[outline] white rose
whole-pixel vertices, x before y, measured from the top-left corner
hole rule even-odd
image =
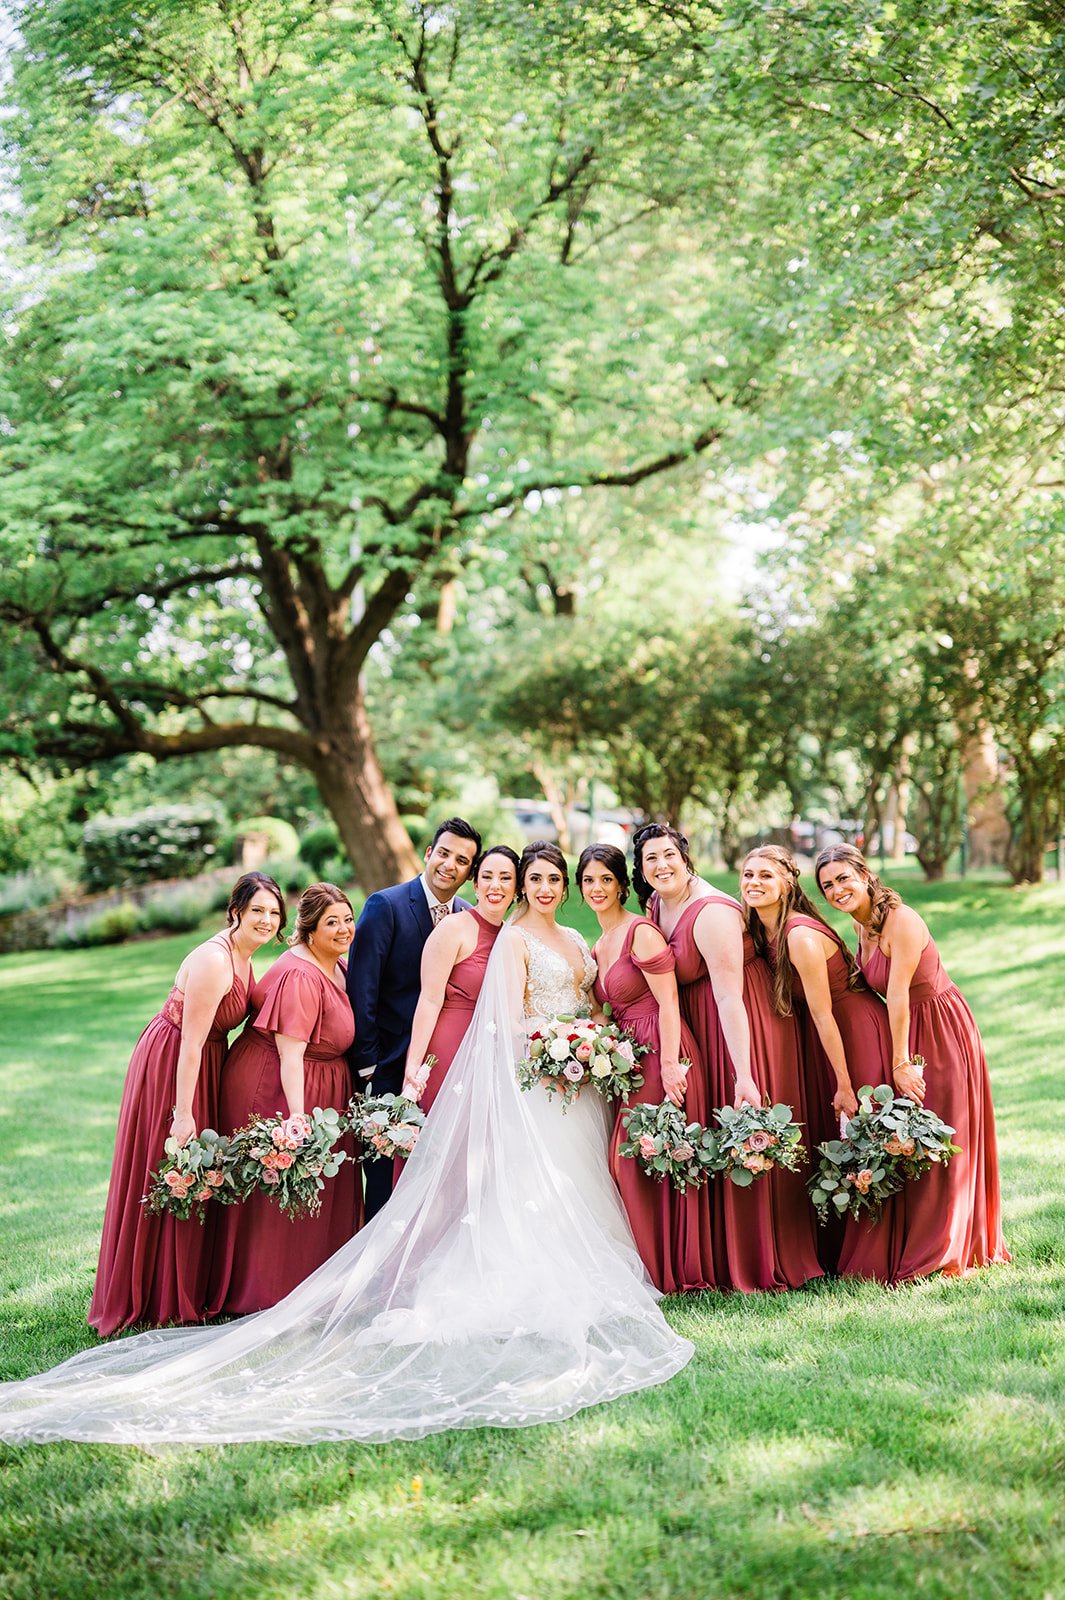
[[[552,1059],[558,1062],[562,1062],[568,1058],[570,1054],[570,1048],[568,1039],[554,1039],[548,1047],[548,1053]]]
[[[608,1058],[602,1055],[596,1055],[592,1060],[590,1067],[591,1075],[597,1078],[602,1078],[610,1074],[611,1066]]]

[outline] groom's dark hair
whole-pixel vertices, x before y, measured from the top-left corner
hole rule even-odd
[[[482,845],[481,834],[470,824],[460,817],[454,817],[441,822],[434,832],[429,848],[431,851],[444,833],[450,833],[464,839],[472,841],[475,847],[475,858],[480,855]]]

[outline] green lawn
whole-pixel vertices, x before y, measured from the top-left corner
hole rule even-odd
[[[246,1446],[166,1453],[74,1445],[0,1451],[0,1592],[10,1596],[256,1600],[260,1597],[596,1597],[778,1597],[790,1600],[901,1600],[902,1595],[1053,1598],[1065,1594],[1063,1378],[1065,1374],[1065,1149],[1058,1086],[1065,989],[1065,891],[1054,885],[1018,893],[990,880],[921,887],[907,877],[907,894],[925,913],[986,1034],[997,1101],[1008,1239],[1016,1261],[963,1282],[929,1281],[894,1292],[836,1283],[784,1297],[697,1297],[667,1306],[671,1322],[698,1343],[698,1357],[672,1384],[584,1414],[562,1425],[515,1432],[485,1430],[387,1446]],[[98,951],[27,955],[0,960],[0,1139],[3,1149],[1,1308],[3,1377],[35,1372],[93,1341],[85,1322],[120,1087],[130,1048],[193,936]],[[571,902],[568,911],[588,931],[586,914]]]

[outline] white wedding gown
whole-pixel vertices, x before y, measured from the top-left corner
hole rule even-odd
[[[640,1261],[607,1171],[604,1103],[586,1094],[567,1113],[541,1089],[522,1093],[513,1071],[524,1030],[524,971],[516,929],[499,938],[471,1024],[396,1193],[366,1228],[275,1307],[221,1326],[153,1330],[85,1351],[43,1375],[0,1386],[0,1440],[16,1444],[67,1439],[159,1446],[262,1440],[289,1441],[410,1439],[451,1427],[520,1426],[560,1419],[590,1405],[667,1380],[690,1360],[694,1347],[669,1329]],[[537,1010],[552,1000],[532,958],[526,1003]]]

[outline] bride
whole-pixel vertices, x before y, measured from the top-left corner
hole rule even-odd
[[[450,1427],[521,1426],[561,1419],[589,1405],[668,1380],[690,1360],[694,1347],[669,1329],[638,1255],[606,1167],[606,1106],[587,1094],[566,1112],[542,1090],[520,1091],[513,1066],[523,1049],[528,1015],[571,1010],[588,997],[594,970],[582,939],[553,921],[566,887],[553,847],[538,844],[524,852],[525,917],[496,941],[474,1017],[404,1175],[387,1206],[355,1237],[275,1307],[222,1326],[154,1330],[81,1353],[41,1376],[0,1386],[0,1439],[13,1444],[68,1439],[144,1444],[415,1438]]]

